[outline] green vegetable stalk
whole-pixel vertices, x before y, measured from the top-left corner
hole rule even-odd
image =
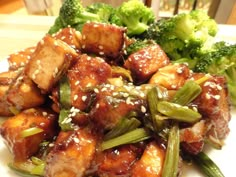
[[[163,167],[162,176],[165,177],[176,177],[178,172],[179,154],[180,147],[179,145],[180,141],[179,136],[179,128],[177,124],[170,129],[168,138],[168,142],[167,147],[166,154]]]
[[[182,106],[178,104],[173,103],[166,101],[159,101],[157,105],[157,110],[161,113],[171,118],[172,119],[189,123],[194,123],[200,120],[201,118],[201,114],[185,106]]]
[[[105,141],[101,144],[101,149],[104,150],[112,148],[118,146],[126,144],[136,143],[150,138],[151,136],[149,131],[143,128],[138,128],[124,134],[109,140]]]
[[[197,165],[207,177],[224,177],[223,173],[221,171],[217,165],[203,152],[200,152],[200,153],[194,156],[192,156],[193,161],[197,164]]]

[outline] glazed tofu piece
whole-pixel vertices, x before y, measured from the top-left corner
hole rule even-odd
[[[9,71],[1,73],[0,74],[0,116],[12,116],[13,114],[9,109],[10,106],[6,98],[7,92],[10,86],[15,79],[17,77],[18,73],[17,71]]]
[[[225,138],[228,134],[230,130],[229,129],[229,125],[228,125],[231,118],[230,111],[230,105],[228,91],[226,85],[226,81],[225,77],[221,76],[213,76],[208,79],[208,80],[201,84],[202,90],[201,94],[195,99],[193,104],[197,105],[198,109],[198,110],[202,115],[209,123],[210,130],[207,134],[207,136],[213,139],[217,140],[221,140]],[[195,74],[195,78],[196,80],[199,76],[205,76],[202,74]]]
[[[105,177],[126,176],[130,176],[130,172],[134,163],[138,160],[139,157],[142,152],[142,149],[133,145],[124,145],[113,149],[107,150],[97,155],[96,160],[97,158],[96,164],[98,164],[98,168],[97,172],[99,177]]]
[[[80,129],[72,131],[63,132],[61,131],[58,136],[55,143],[53,148],[48,155],[46,161],[45,173],[45,177],[80,177],[85,176],[85,171],[89,168],[94,156],[96,149],[96,145],[97,139],[95,135],[88,129],[84,129],[80,128]]]
[[[124,67],[130,70],[135,83],[142,83],[150,79],[153,74],[158,71],[158,69],[163,67],[167,65],[170,61],[166,54],[165,53],[161,48],[159,45],[155,44],[156,45],[151,45],[140,50],[130,55],[124,64]]]
[[[72,106],[73,106],[83,111],[87,108],[91,99],[91,90],[101,84],[102,84],[106,83],[108,78],[112,77],[112,70],[110,65],[105,62],[102,58],[98,57],[92,57],[85,54],[84,54],[82,55],[81,55],[77,62],[72,66],[68,72],[68,77],[70,82],[71,92],[71,100]]]
[[[187,65],[183,64],[170,64],[166,66],[161,68],[153,75],[149,81],[149,84],[153,84],[164,87],[165,88],[169,90],[177,90],[184,85],[185,81],[191,76],[191,72]]]
[[[208,128],[205,120],[202,120],[189,127],[184,128],[180,130],[180,137],[181,147],[187,152],[193,154],[197,154],[202,151],[205,143],[205,139],[207,131]]]
[[[81,48],[80,43],[81,38],[81,34],[80,32],[75,30],[76,29],[69,27],[65,27],[67,28],[64,28],[60,30],[52,36],[56,39],[58,39],[66,43],[72,47],[72,48],[79,49]]]
[[[112,129],[122,118],[126,116],[131,112],[136,112],[138,116],[142,117],[144,113],[145,114],[147,109],[147,105],[146,101],[143,97],[136,95],[132,95],[128,92],[120,91],[118,91],[124,89],[124,87],[114,86],[115,85],[106,84],[99,88],[96,93],[96,98],[94,99],[94,103],[90,112],[89,111],[89,115],[92,121],[99,127],[106,130]]]
[[[33,155],[39,150],[39,144],[44,140],[50,140],[56,135],[57,131],[56,123],[55,123],[57,116],[53,112],[43,109],[38,108],[36,109],[29,109],[22,112],[15,116],[8,119],[4,122],[0,128],[0,134],[4,139],[7,146],[13,154],[15,162],[21,162],[26,160]],[[32,128],[38,128],[42,130],[37,133],[30,136],[23,136],[22,134],[25,130],[29,130]]]
[[[35,46],[33,47],[29,47],[25,49],[12,54],[8,56],[7,61],[8,59],[9,66],[9,70],[17,70],[19,68],[23,67],[28,63],[31,58],[32,55],[35,50]]]
[[[134,177],[161,177],[162,170],[164,162],[165,155],[165,151],[160,147],[158,145],[156,142],[150,142],[146,147],[142,156],[141,155],[141,159],[136,162],[133,167],[131,171],[131,176]]]
[[[43,104],[45,100],[45,95],[41,93],[41,91],[31,79],[26,75],[24,71],[22,71],[12,83],[7,91],[6,95],[6,99],[9,105],[10,105],[18,110],[22,110],[39,106]]]
[[[101,23],[90,22],[85,24],[84,25],[82,29],[82,38],[81,43],[82,51],[89,53],[93,53],[97,55],[109,57],[114,58],[116,58],[120,56],[122,51],[125,39],[125,32],[126,32],[125,28],[119,27],[114,25]]]
[[[29,62],[26,66],[26,72],[30,79],[32,79],[37,85],[42,90],[47,93],[48,92],[54,87],[57,82],[61,77],[67,70],[71,65],[78,55],[74,49],[64,42],[60,40],[57,40],[52,37],[48,35],[46,35],[38,44],[35,51],[32,56],[30,61]]]

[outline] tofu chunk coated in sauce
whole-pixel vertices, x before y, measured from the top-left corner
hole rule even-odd
[[[34,53],[31,58],[31,59],[26,67],[26,72],[29,77],[35,82],[40,89],[47,93],[52,89],[61,77],[68,69],[72,64],[75,59],[78,55],[74,49],[64,42],[60,40],[57,40],[48,35],[46,35],[38,44]]]

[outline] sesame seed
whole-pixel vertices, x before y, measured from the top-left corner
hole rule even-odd
[[[107,91],[107,89],[108,88],[104,87],[100,90],[103,92]]]
[[[195,112],[199,112],[198,111],[197,107],[193,107],[193,109]]]
[[[206,99],[210,99],[211,97],[212,96],[208,93],[206,93]]]
[[[96,107],[97,110],[100,106],[100,104],[98,102],[95,107]]]
[[[99,90],[96,88],[94,88],[94,92],[97,93],[99,93]]]
[[[54,41],[54,45],[57,46],[58,46],[58,42],[56,41]]]
[[[220,85],[216,85],[216,86],[218,90],[222,90],[222,87]]]
[[[54,145],[54,143],[49,143],[49,147],[53,147]]]
[[[89,83],[85,86],[87,87],[91,87],[92,85],[92,83]]]
[[[75,143],[79,143],[81,141],[76,137],[73,138],[73,139]]]
[[[144,113],[146,112],[146,109],[142,104],[141,108],[141,112]]]
[[[47,116],[49,114],[46,112],[42,112],[43,116]]]
[[[220,95],[216,95],[213,97],[217,100],[221,99],[220,98]]]
[[[76,86],[79,85],[80,81],[78,79],[75,83]]]
[[[73,99],[75,102],[78,98],[78,95],[74,95]]]
[[[104,55],[104,52],[100,51],[99,54],[100,55]]]
[[[87,97],[88,96],[82,96],[82,101],[86,101]]]

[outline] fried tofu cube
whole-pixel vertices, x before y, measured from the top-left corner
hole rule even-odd
[[[142,156],[141,155],[141,159],[136,162],[133,167],[131,171],[132,177],[161,177],[162,170],[164,162],[165,154],[165,152],[161,147],[160,148],[156,142],[150,142],[146,147]]]
[[[1,73],[0,74],[0,116],[12,116],[13,114],[9,109],[9,103],[8,103],[6,98],[7,92],[9,88],[9,87],[15,79],[17,77],[18,73],[17,71],[9,71]]]
[[[102,58],[98,57],[91,57],[85,54],[81,55],[77,62],[73,65],[68,72],[68,77],[70,82],[71,92],[71,100],[72,106],[73,106],[81,110],[85,110],[89,104],[91,93],[85,90],[90,90],[98,85],[105,83],[106,83],[107,79],[111,77],[112,75],[112,70],[110,65],[105,62]]]
[[[145,100],[139,96],[131,95],[127,92],[121,92],[115,90],[118,90],[123,87],[116,87],[113,85],[107,84],[103,87],[99,88],[96,94],[96,97],[94,101],[94,105],[89,113],[91,119],[97,126],[107,130],[112,129],[122,118],[126,116],[131,112],[136,112],[140,116],[144,114],[147,106]]]
[[[229,122],[231,118],[230,111],[230,105],[228,91],[226,84],[226,80],[225,77],[221,76],[213,76],[208,79],[208,80],[201,84],[202,91],[200,95],[194,100],[194,104],[198,106],[198,110],[210,123],[211,128],[208,133],[207,136],[211,136],[215,139],[221,140],[225,138],[228,134],[230,130],[229,127]],[[204,74],[196,74],[194,75],[199,75],[204,76]]]
[[[102,56],[110,57],[112,58],[116,58],[121,55],[121,51],[122,51],[125,39],[125,28],[119,27],[114,25],[101,23],[90,22],[85,24],[84,25],[82,29],[82,36],[81,43],[82,51],[89,53],[93,53]]]
[[[84,129],[80,128],[80,129],[72,131],[63,132],[61,131],[58,136],[54,144],[53,148],[48,155],[46,161],[45,173],[45,177],[80,177],[85,176],[85,171],[89,168],[92,161],[94,157],[96,149],[97,137],[88,129]]]
[[[142,149],[133,145],[124,145],[111,149],[107,150],[97,155],[99,156],[95,159],[97,159],[96,164],[98,164],[98,176],[130,176],[130,171],[132,168],[132,166],[139,157],[141,151],[142,153]]]
[[[155,44],[156,45],[151,45],[140,50],[130,55],[124,64],[124,67],[130,70],[135,83],[142,83],[150,79],[151,76],[161,68],[167,65],[170,61],[166,54],[165,53],[161,48],[159,45]]]
[[[9,56],[7,59],[9,64],[9,70],[17,70],[19,68],[23,67],[28,63],[31,58],[31,56],[33,53],[35,49],[35,45],[34,47],[29,47],[23,50],[17,52],[10,55]]]
[[[149,84],[154,84],[160,86],[161,86],[169,90],[177,90],[184,85],[185,81],[191,76],[191,74],[190,70],[187,65],[183,64],[170,64],[166,66],[161,68],[153,75],[149,81]]]
[[[38,44],[35,51],[26,67],[26,72],[29,77],[35,82],[40,89],[47,93],[54,87],[57,82],[61,77],[67,70],[71,65],[75,59],[78,55],[74,49],[64,42],[60,40],[57,40],[52,37],[48,35],[46,35]]]
[[[65,27],[67,28],[64,28],[60,30],[58,30],[60,31],[56,33],[52,36],[56,39],[58,39],[66,43],[72,47],[72,48],[79,49],[81,48],[80,42],[81,38],[81,34],[80,32],[75,30],[76,29],[69,27]]]
[[[6,94],[6,98],[8,103],[13,107],[14,107],[18,110],[22,110],[39,106],[43,104],[45,100],[45,95],[41,93],[41,91],[31,79],[26,75],[24,71],[22,71],[21,74],[19,74],[15,81],[11,84]]]
[[[50,140],[56,135],[57,131],[56,123],[55,123],[57,116],[53,112],[43,109],[36,108],[38,109],[29,109],[22,112],[15,116],[8,119],[4,122],[0,128],[0,134],[4,139],[6,144],[9,149],[13,154],[15,162],[21,162],[26,160],[33,155],[39,150],[39,144],[44,140]],[[34,127],[38,128],[42,130],[42,132],[37,133],[30,136],[25,136],[27,137],[22,136],[22,132],[26,130]]]

